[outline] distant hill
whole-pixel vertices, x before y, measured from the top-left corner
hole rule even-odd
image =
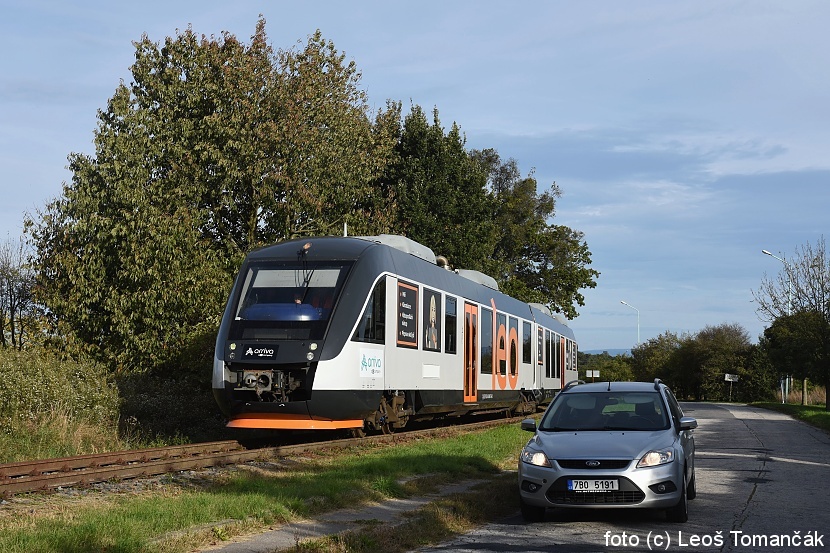
[[[631,355],[631,349],[595,349],[593,350],[586,350],[581,353],[600,355],[607,352],[609,356],[627,355]]]

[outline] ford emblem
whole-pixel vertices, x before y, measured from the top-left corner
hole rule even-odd
[[[590,468],[596,468],[600,466],[600,461],[594,460],[590,460],[585,462],[586,466]]]

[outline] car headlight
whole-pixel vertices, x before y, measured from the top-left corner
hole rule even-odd
[[[674,459],[674,450],[670,448],[665,448],[667,449],[653,450],[646,453],[637,464],[637,468],[652,467],[666,464],[672,462]]]
[[[550,468],[552,466],[546,455],[542,452],[524,448],[521,453],[520,458],[525,463],[537,466]]]

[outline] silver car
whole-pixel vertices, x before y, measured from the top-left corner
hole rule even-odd
[[[665,509],[668,521],[685,522],[688,518],[687,502],[696,496],[693,429],[698,426],[695,418],[685,417],[671,390],[658,379],[651,383],[634,382],[570,383],[553,399],[537,426],[535,419],[526,419],[521,424],[523,429],[535,433],[520,453],[518,479],[522,516],[529,521],[544,521],[546,508],[634,508]]]

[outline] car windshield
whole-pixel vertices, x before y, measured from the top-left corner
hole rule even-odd
[[[559,395],[544,415],[539,426],[540,431],[597,431],[618,430],[651,431],[669,428],[669,422],[664,404],[659,393],[655,392],[627,392],[565,393]]]

